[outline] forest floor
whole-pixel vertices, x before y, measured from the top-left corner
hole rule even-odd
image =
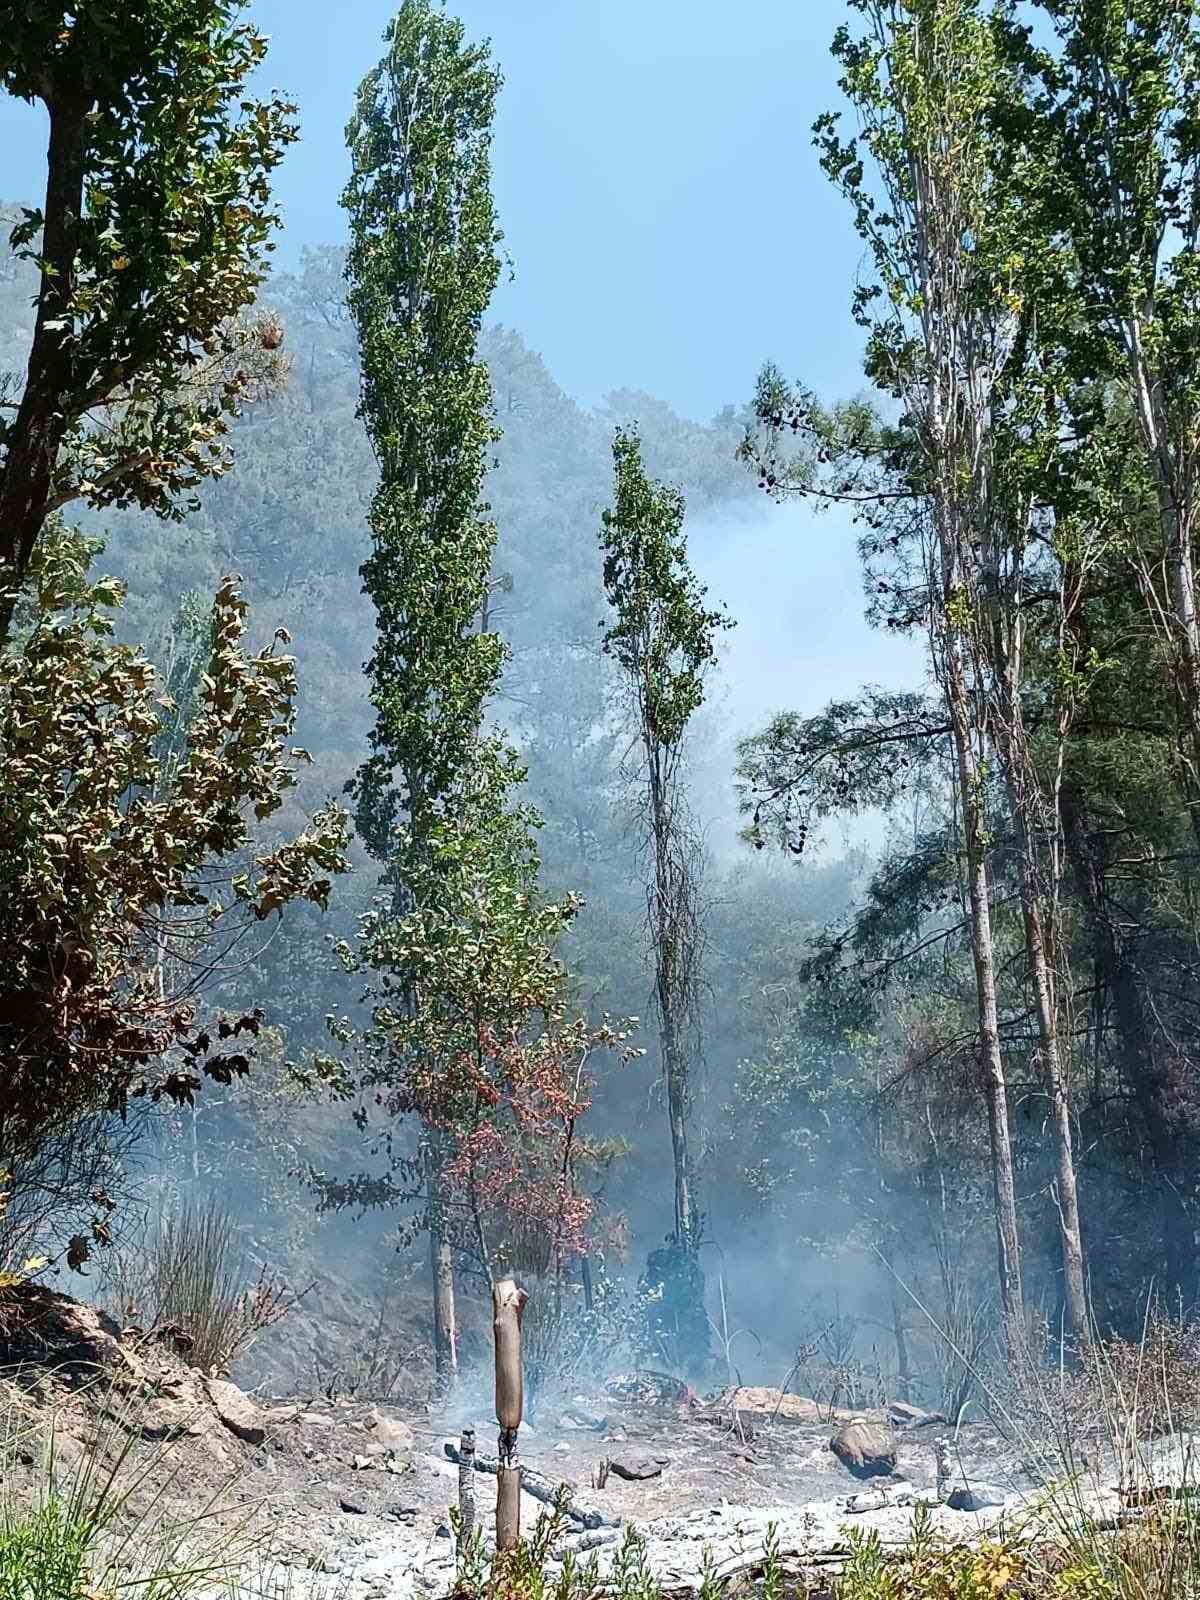
[[[474,1425],[480,1457],[496,1448],[485,1383],[461,1386],[454,1405],[440,1410],[305,1396],[254,1396],[190,1369],[171,1331],[121,1330],[99,1312],[44,1289],[27,1287],[0,1296],[0,1355],[7,1426],[4,1485],[10,1503],[28,1501],[43,1490],[51,1447],[59,1476],[118,1474],[125,1522],[204,1519],[201,1542],[244,1540],[268,1593],[341,1596],[356,1600],[447,1592],[455,1566],[447,1509],[457,1498],[458,1468],[447,1455],[465,1425]],[[521,1436],[522,1462],[552,1484],[571,1484],[578,1516],[565,1541],[610,1563],[624,1528],[633,1524],[647,1537],[650,1565],[668,1594],[695,1591],[705,1549],[725,1572],[751,1566],[772,1522],[786,1557],[821,1567],[845,1549],[845,1526],[875,1527],[885,1543],[904,1540],[918,1499],[953,1536],[970,1539],[1032,1499],[1033,1474],[996,1429],[977,1422],[954,1431],[926,1419],[898,1431],[896,1472],[874,1483],[857,1483],[828,1448],[838,1418],[814,1403],[764,1390],[737,1390],[706,1401],[670,1381],[638,1377],[592,1393],[541,1398]],[[937,1441],[951,1448],[956,1482],[989,1485],[984,1510],[954,1510],[935,1502]],[[484,1538],[496,1479],[478,1471],[474,1477]],[[1097,1504],[1114,1494],[1100,1472],[1088,1492]],[[522,1519],[529,1528],[544,1508],[525,1494]]]

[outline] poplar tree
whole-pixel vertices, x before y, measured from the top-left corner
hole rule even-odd
[[[674,1166],[674,1232],[667,1258],[659,1262],[677,1336],[690,1356],[705,1354],[708,1343],[698,1251],[701,1227],[689,1139],[689,1102],[703,938],[699,877],[701,849],[688,808],[681,768],[689,721],[703,702],[705,674],[715,660],[717,634],[732,624],[721,611],[704,606],[705,591],[688,564],[682,495],[646,476],[637,432],[619,429],[614,440],[614,502],[603,515],[604,584],[614,619],[604,634],[604,648],[622,670],[639,747],[645,842],[648,854],[647,927],[654,963],[654,992]]]
[[[347,136],[353,172],[343,198],[351,226],[346,272],[362,363],[360,410],[381,475],[369,515],[372,549],[361,573],[376,610],[377,640],[367,668],[376,720],[357,786],[357,821],[363,839],[382,864],[398,917],[421,909],[421,898],[437,896],[437,874],[429,871],[437,829],[459,822],[473,806],[481,816],[498,814],[491,791],[516,779],[513,762],[480,732],[489,698],[498,683],[504,652],[499,636],[481,629],[496,533],[482,496],[494,433],[489,377],[476,352],[481,323],[497,281],[499,235],[490,185],[490,142],[500,78],[485,47],[465,43],[463,27],[429,0],[406,0],[385,34],[385,56],[362,82]],[[439,1134],[429,1126],[425,1141],[437,1374],[445,1382],[456,1368],[453,1262],[443,1199],[443,1156]],[[410,982],[407,1004],[414,1011],[421,1001]]]

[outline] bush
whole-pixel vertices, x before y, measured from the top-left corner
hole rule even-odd
[[[278,1323],[297,1302],[283,1282],[263,1268],[253,1282],[248,1282],[235,1217],[215,1199],[204,1204],[188,1203],[166,1214],[140,1248],[123,1251],[109,1263],[109,1294],[123,1320],[137,1320],[146,1328],[177,1329],[179,1346],[191,1365],[211,1374],[226,1371],[262,1331]]]
[[[531,1411],[546,1397],[610,1375],[616,1361],[634,1355],[644,1316],[640,1303],[627,1297],[613,1281],[598,1274],[590,1308],[586,1306],[578,1285],[563,1285],[559,1294],[552,1278],[532,1285],[523,1318],[522,1347],[526,1393]]]

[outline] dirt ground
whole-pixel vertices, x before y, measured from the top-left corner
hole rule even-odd
[[[125,1521],[206,1518],[206,1537],[245,1538],[262,1559],[293,1571],[340,1575],[366,1596],[436,1588],[452,1554],[447,1513],[457,1494],[458,1469],[445,1453],[466,1425],[474,1426],[480,1457],[495,1451],[496,1426],[483,1380],[461,1386],[454,1405],[438,1410],[304,1396],[250,1395],[191,1369],[178,1330],[122,1330],[102,1314],[46,1289],[24,1286],[0,1295],[0,1347],[6,1426],[4,1482],[11,1500],[30,1499],[43,1489],[50,1455],[61,1479],[84,1472],[96,1480],[119,1466],[121,1484],[133,1486],[121,1513]],[[605,1526],[681,1524],[732,1507],[801,1508],[863,1491],[828,1448],[838,1418],[811,1402],[759,1389],[703,1398],[668,1379],[636,1374],[591,1393],[541,1398],[521,1436],[522,1463],[553,1484],[568,1483],[581,1516]],[[897,1475],[920,1491],[934,1488],[936,1444],[949,1430],[933,1422],[898,1432]],[[971,1473],[1015,1469],[998,1434],[977,1426],[962,1432],[955,1450]],[[484,1533],[495,1479],[474,1474]],[[522,1513],[528,1527],[543,1508],[525,1494]]]

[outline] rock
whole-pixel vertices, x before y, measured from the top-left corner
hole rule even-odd
[[[609,1464],[610,1470],[619,1477],[628,1481],[642,1481],[661,1476],[665,1466],[669,1464],[669,1458],[632,1455],[610,1458]]]
[[[860,1413],[822,1406],[810,1398],[782,1393],[776,1388],[743,1386],[724,1394],[716,1404],[716,1409],[725,1416],[731,1413],[744,1414],[760,1424],[773,1420],[792,1425],[850,1421],[859,1417]]]
[[[373,1470],[375,1463],[369,1456],[361,1455],[355,1455],[352,1460],[352,1466],[354,1470],[361,1471]]]
[[[871,1421],[860,1416],[842,1426],[831,1439],[829,1448],[854,1476],[864,1478],[892,1474],[896,1465],[896,1439],[890,1425]]]
[[[943,1414],[936,1412],[930,1412],[902,1401],[891,1401],[888,1405],[888,1415],[894,1425],[903,1428],[918,1428],[933,1424],[945,1424],[947,1420]]]
[[[227,1429],[245,1442],[254,1445],[262,1445],[267,1434],[259,1408],[237,1386],[225,1380],[205,1378],[205,1388],[220,1420]]]
[[[950,1509],[965,1512],[976,1512],[1004,1506],[1008,1498],[1006,1491],[999,1487],[983,1484],[954,1487],[950,1492],[946,1502]]]
[[[559,1421],[559,1426],[564,1429],[603,1432],[607,1426],[607,1418],[593,1413],[581,1406],[574,1404],[564,1411]]]
[[[366,1515],[365,1507],[343,1496],[339,1497],[339,1506],[342,1512],[353,1515]]]
[[[371,1444],[378,1444],[397,1451],[412,1452],[414,1445],[414,1435],[410,1426],[397,1418],[390,1417],[373,1407],[366,1420],[365,1425],[371,1436]]]
[[[311,1412],[302,1412],[297,1414],[296,1420],[301,1423],[326,1428],[333,1426],[333,1419],[325,1414]]]
[[[380,1513],[383,1517],[394,1521],[412,1523],[417,1514],[417,1507],[404,1505],[398,1502],[394,1502],[385,1506]]]

